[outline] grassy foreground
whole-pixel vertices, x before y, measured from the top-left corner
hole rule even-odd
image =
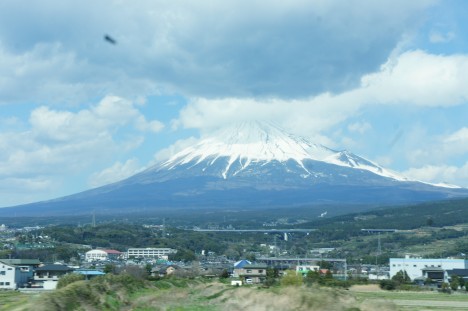
[[[391,302],[396,306],[397,310],[404,311],[428,311],[432,310],[439,311],[449,311],[468,310],[468,294],[464,291],[457,292],[450,294],[440,293],[436,291],[386,291],[378,289],[377,285],[370,285],[368,286],[352,286],[351,291],[352,295],[360,302],[376,303],[381,302]]]
[[[33,299],[35,297],[28,295],[27,295],[14,291],[0,291],[0,310],[12,310],[30,303]]]
[[[136,279],[128,275],[108,275],[89,281],[78,281],[56,291],[42,294],[39,297],[10,292],[12,303],[1,305],[0,310],[34,310],[39,311],[70,310],[146,310],[194,311],[203,310],[211,311],[250,310],[325,310],[348,311],[369,311],[377,308],[381,311],[396,310],[391,303],[358,301],[348,291],[339,289],[289,286],[265,288],[254,286],[234,287],[218,281],[209,281],[201,279],[190,280],[184,279],[165,279],[157,281],[144,281]]]
[[[437,293],[390,292],[368,287],[363,290],[353,288],[349,291],[335,288],[330,288],[282,286],[266,288],[251,286],[233,287],[225,283],[200,279],[191,280],[183,279],[166,279],[152,282],[138,280],[128,275],[107,275],[90,281],[78,281],[56,291],[37,295],[29,295],[16,292],[0,292],[0,310],[45,310],[49,311],[60,310],[128,310],[147,311],[151,310],[190,311],[272,310],[326,310],[347,311],[438,310],[466,310],[468,305],[468,295],[448,295]]]

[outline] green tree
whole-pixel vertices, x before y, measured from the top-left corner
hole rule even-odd
[[[12,254],[12,251],[8,249],[6,250],[0,250],[0,258],[9,258],[10,254]]]
[[[152,264],[148,263],[145,265],[145,269],[146,271],[148,276],[151,275],[152,268],[153,268]]]
[[[115,265],[111,264],[106,264],[104,267],[103,272],[107,274],[108,273],[116,274],[117,270]]]
[[[170,254],[169,256],[169,260],[174,261],[182,261],[187,262],[192,261],[196,259],[196,257],[193,251],[187,250],[182,249],[181,251],[180,249],[174,254]]]
[[[426,225],[429,226],[433,226],[434,224],[434,220],[430,217],[429,216],[426,220]]]
[[[411,282],[411,280],[406,271],[401,270],[395,274],[392,278],[393,281],[395,281],[400,284],[407,284]]]
[[[146,269],[144,267],[133,265],[128,265],[122,269],[121,274],[126,274],[136,279],[141,280],[146,279],[148,276]]]
[[[314,270],[309,270],[307,274],[305,280],[304,280],[307,285],[310,285],[314,283],[319,283],[321,278],[319,272]]]
[[[274,268],[268,268],[266,271],[266,279],[264,283],[264,285],[268,286],[272,286],[276,284],[279,273],[278,269]]]
[[[67,262],[69,262],[72,257],[78,257],[78,253],[77,253],[76,249],[74,249],[64,245],[57,245],[54,250],[54,254],[58,257],[56,258]]]
[[[248,253],[245,257],[246,259],[252,262],[255,262],[256,261],[256,257],[254,253]]]
[[[268,268],[266,271],[267,275],[267,279],[268,277],[272,278],[276,278],[279,277],[279,272],[278,268]]]
[[[329,262],[324,260],[321,260],[318,264],[321,269],[329,269],[329,270],[333,268],[332,263]]]
[[[451,278],[450,284],[450,288],[455,291],[458,290],[459,285],[460,287],[459,277],[455,275],[454,274]]]

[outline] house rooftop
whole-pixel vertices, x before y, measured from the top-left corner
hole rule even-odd
[[[73,272],[75,273],[85,275],[95,276],[104,275],[105,275],[105,273],[101,271],[97,270],[87,269],[78,269]]]
[[[467,277],[468,275],[468,269],[454,269],[450,270],[447,270],[448,275],[451,275],[449,276],[455,275],[463,277]]]
[[[241,267],[244,269],[267,269],[268,267],[268,265],[264,264],[248,264]]]
[[[65,265],[52,264],[48,264],[41,267],[36,268],[35,271],[72,271],[73,269]]]
[[[116,250],[108,249],[102,249],[102,251],[106,252],[108,254],[115,254],[119,255],[123,253],[121,252]]]
[[[238,268],[236,269],[242,268],[246,265],[252,264],[252,262],[248,260],[244,259],[239,261],[235,263],[234,264],[234,268]]]
[[[4,264],[11,265],[39,265],[41,262],[37,259],[0,259],[0,262],[3,262]]]
[[[420,270],[425,271],[437,271],[442,272],[446,270],[440,267],[426,267]]]
[[[468,262],[468,260],[464,259],[452,258],[417,258],[409,257],[406,257],[402,258],[391,258],[388,260],[399,262],[397,261],[411,262],[415,262],[413,261],[420,262],[432,262],[436,261],[441,263],[445,263],[464,262]]]

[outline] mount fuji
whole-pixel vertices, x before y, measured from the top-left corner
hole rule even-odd
[[[323,204],[335,204],[344,206],[352,204],[384,205],[421,202],[468,196],[468,189],[442,184],[436,185],[410,180],[348,151],[337,151],[288,133],[272,124],[256,122],[243,122],[218,131],[176,154],[169,159],[124,180],[73,195],[53,200],[0,209],[0,215],[13,212],[17,215],[59,215],[88,213],[94,209],[102,213],[110,213],[140,209],[152,210],[178,208],[225,208],[290,207]]]

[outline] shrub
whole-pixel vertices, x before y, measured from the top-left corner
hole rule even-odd
[[[84,275],[75,273],[70,273],[72,274],[68,274],[60,278],[57,284],[57,289],[59,289],[65,287],[70,284],[75,282],[80,281],[85,279]]]
[[[281,285],[284,286],[298,286],[302,285],[303,281],[303,277],[301,275],[297,275],[295,271],[293,270],[287,270],[281,280]]]
[[[460,285],[459,277],[455,275],[453,275],[450,283],[450,288],[455,291],[457,290]]]
[[[449,294],[451,293],[451,289],[449,284],[444,282],[445,283],[442,283],[440,291],[444,293],[448,293]]]
[[[230,276],[229,272],[225,269],[221,272],[220,277],[221,278],[225,279],[230,277]]]
[[[398,284],[396,281],[392,280],[380,280],[379,283],[380,288],[386,290],[393,290],[397,288]]]

